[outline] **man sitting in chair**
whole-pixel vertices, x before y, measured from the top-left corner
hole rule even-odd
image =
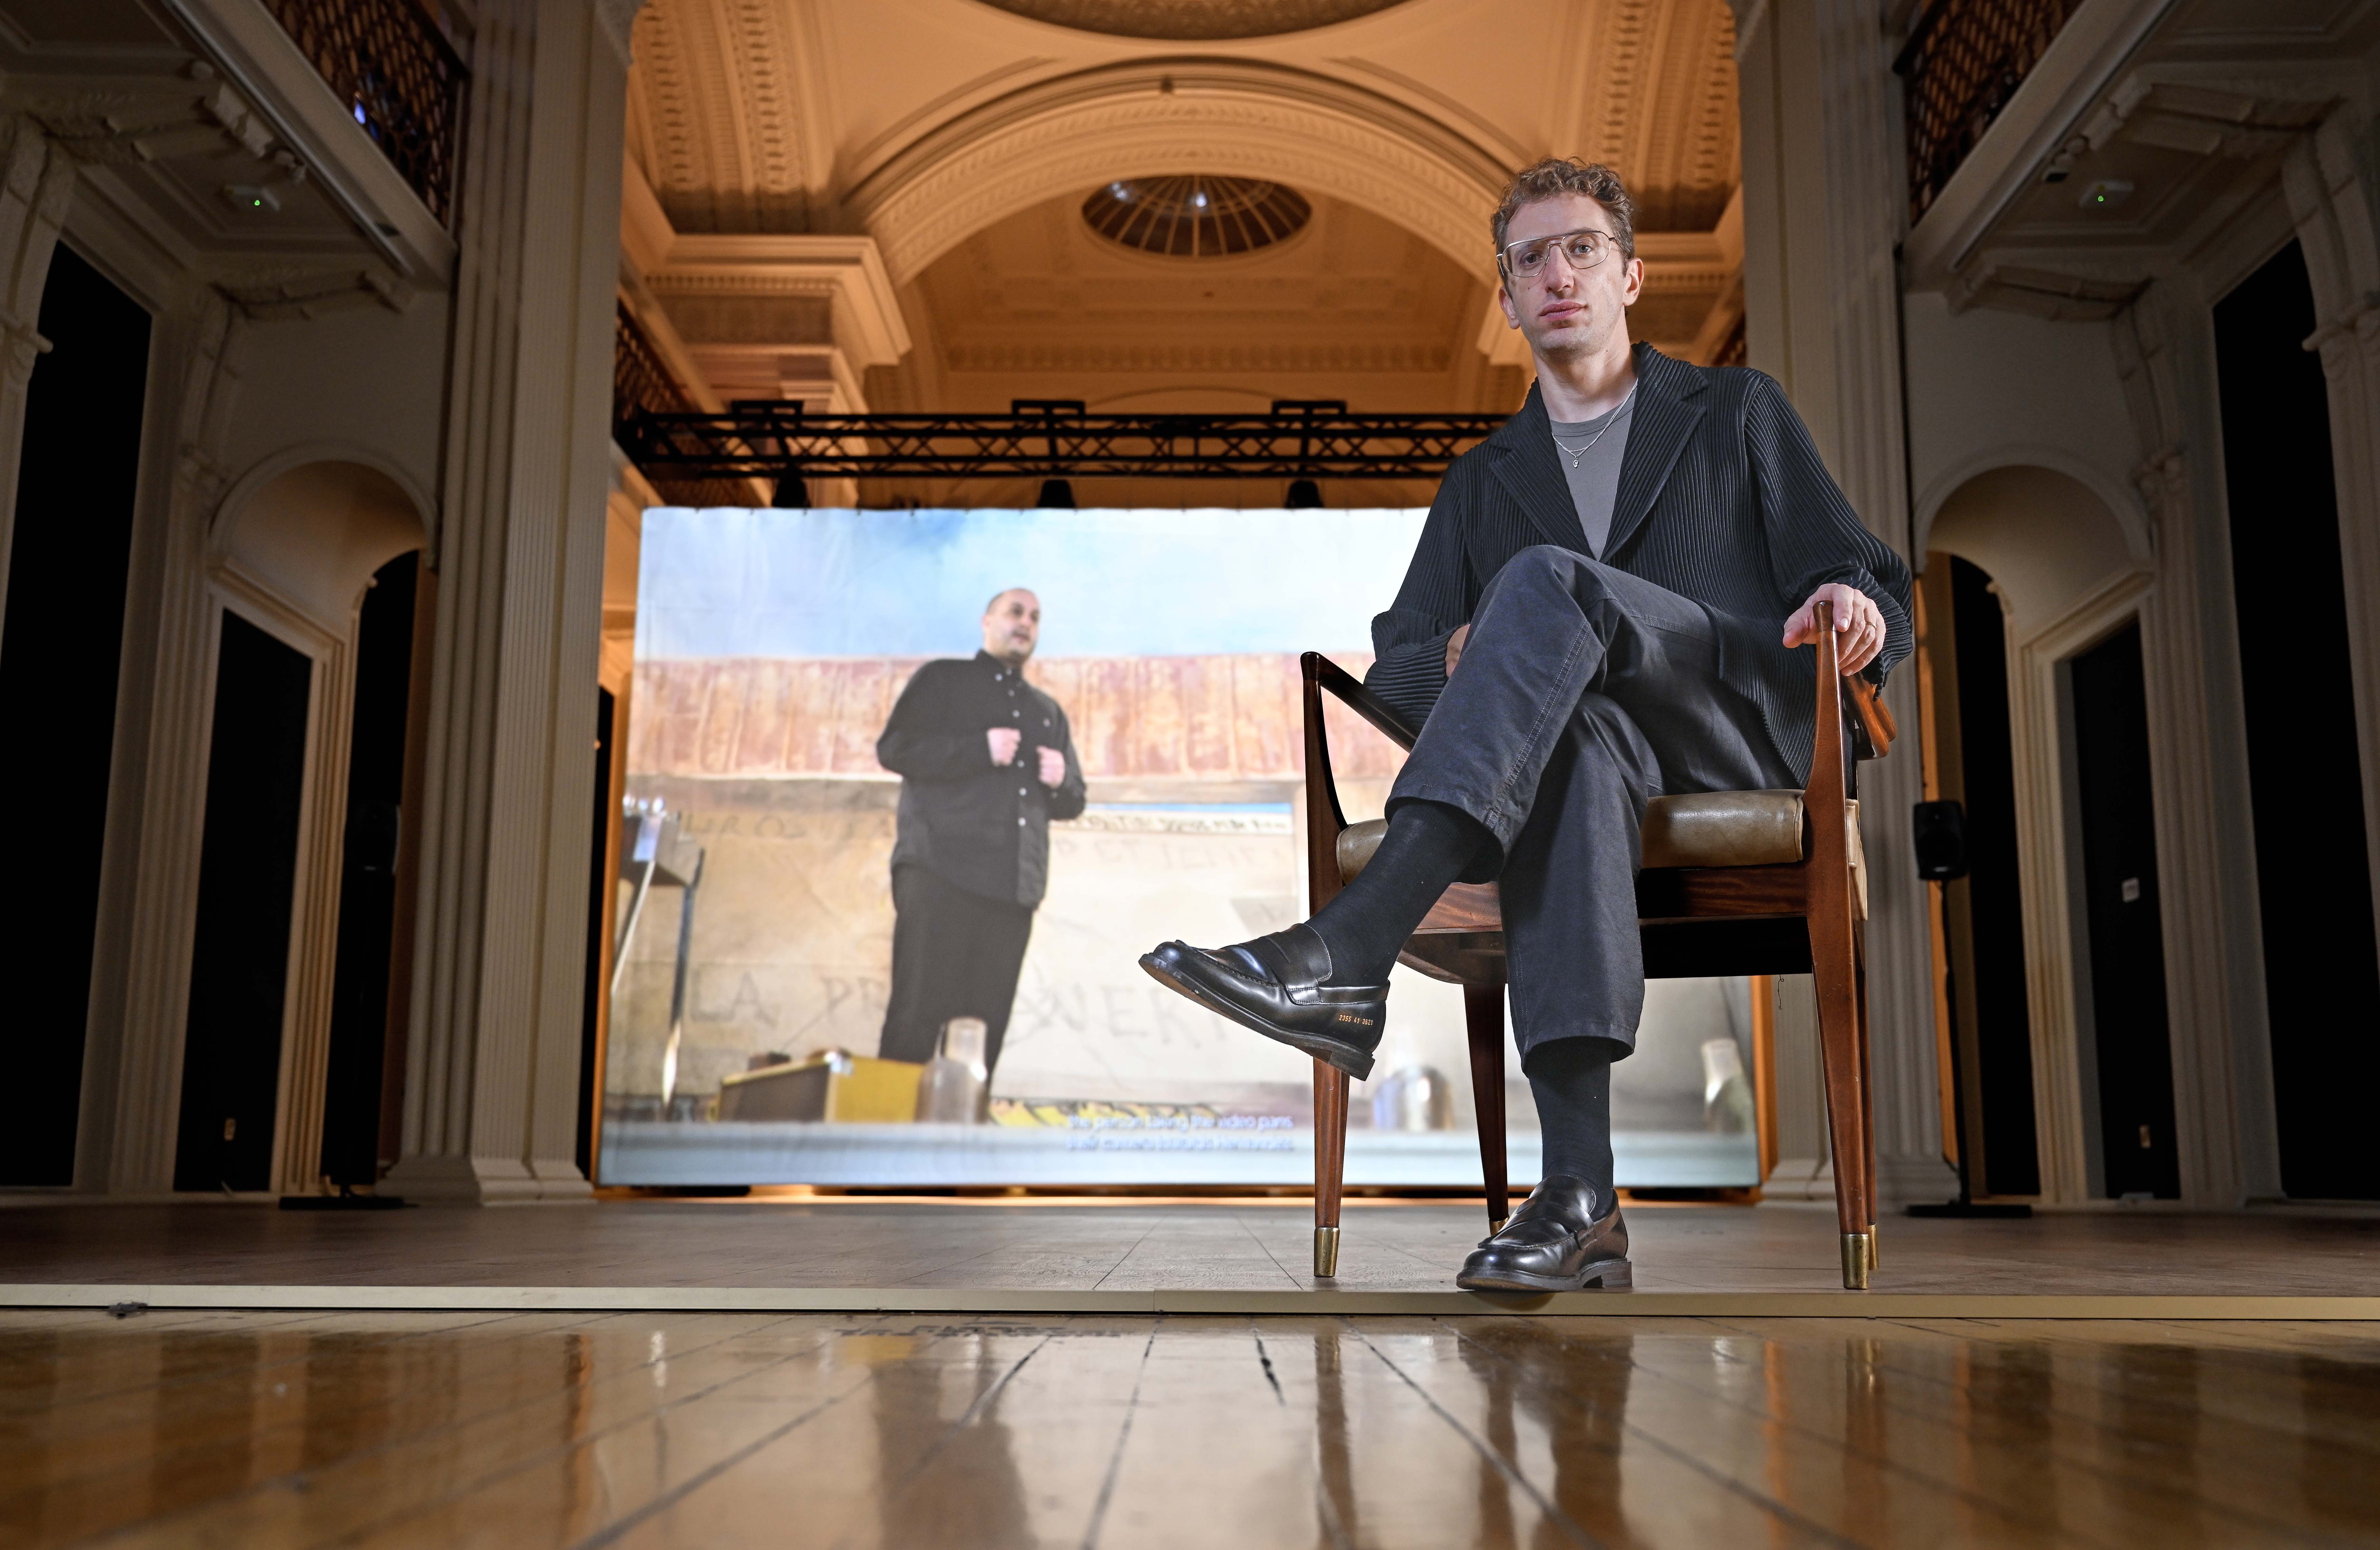
[[[1169,940],[1140,960],[1154,977],[1224,1016],[1363,1079],[1382,1036],[1390,969],[1406,939],[1451,882],[1499,882],[1514,1034],[1541,1120],[1542,1181],[1507,1224],[1469,1255],[1456,1279],[1470,1289],[1572,1290],[1629,1270],[1610,1153],[1609,1063],[1633,1050],[1645,991],[1634,887],[1644,807],[1657,794],[1803,787],[1814,751],[1815,605],[1832,603],[1842,672],[1881,675],[1912,648],[1907,567],[1857,519],[1776,381],[1755,369],[1688,366],[1629,340],[1625,310],[1643,290],[1628,193],[1608,167],[1549,159],[1517,174],[1492,220],[1502,311],[1530,344],[1537,379],[1520,412],[1448,470],[1397,599],[1376,621],[1371,689],[1423,728],[1386,804],[1390,828],[1372,861],[1307,924],[1210,951]]]

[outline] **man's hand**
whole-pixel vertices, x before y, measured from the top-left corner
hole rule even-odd
[[[1449,638],[1445,650],[1445,673],[1450,679],[1454,672],[1466,642],[1470,625],[1466,623],[1456,629]]]
[[[1875,659],[1885,643],[1886,626],[1876,604],[1863,592],[1847,585],[1831,583],[1821,586],[1786,624],[1782,643],[1789,648],[1814,643],[1819,638],[1815,617],[1816,605],[1826,602],[1833,606],[1835,626],[1838,634],[1840,670],[1846,678],[1855,673]]]
[[[1066,773],[1065,758],[1062,750],[1046,746],[1036,746],[1038,762],[1038,780],[1044,784],[1054,789],[1062,783]]]
[[[996,766],[1006,766],[1014,762],[1021,742],[1021,732],[1015,727],[994,727],[987,730],[987,737],[991,761]]]

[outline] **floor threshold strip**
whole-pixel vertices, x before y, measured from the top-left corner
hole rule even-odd
[[[1068,1314],[1485,1316],[1517,1314],[1600,1316],[2380,1321],[2380,1296],[1999,1294],[1915,1292],[1633,1290],[1528,1295],[1422,1290],[1159,1289],[1124,1290],[954,1288],[853,1288],[159,1284],[0,1283],[0,1308],[87,1308],[129,1313],[156,1309],[573,1312]]]

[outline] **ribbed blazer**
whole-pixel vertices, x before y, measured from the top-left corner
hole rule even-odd
[[[1912,648],[1909,573],[1900,557],[1864,527],[1825,466],[1803,424],[1772,378],[1751,369],[1694,367],[1637,344],[1633,356],[1639,384],[1603,561],[1704,604],[1719,628],[1722,677],[1758,705],[1777,751],[1806,776],[1815,737],[1815,648],[1783,648],[1782,624],[1822,583],[1846,583],[1875,599],[1888,625],[1886,644],[1869,672],[1877,681]],[[1366,682],[1416,723],[1425,719],[1445,684],[1442,657],[1450,635],[1471,619],[1486,585],[1521,550],[1549,543],[1588,553],[1539,393],[1533,384],[1524,406],[1486,442],[1457,458],[1443,479],[1395,603],[1373,621],[1376,661]]]

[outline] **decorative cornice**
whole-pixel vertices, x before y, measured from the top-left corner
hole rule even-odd
[[[682,228],[718,232],[795,232],[808,224],[809,192],[803,174],[808,158],[799,93],[799,37],[790,6],[780,0],[654,0],[636,21],[637,89],[641,91],[659,165],[654,169],[661,200]]]
[[[2057,321],[2103,321],[2117,315],[2137,298],[2150,281],[2124,264],[2078,262],[2072,254],[2026,255],[1985,260],[1952,280],[1946,288],[1946,297],[1954,314],[1978,306]]]
[[[1443,344],[1351,343],[1278,343],[1267,345],[1203,345],[1148,341],[1086,342],[963,343],[947,345],[942,352],[945,369],[954,372],[1378,372],[1444,373],[1451,364],[1451,351]]]
[[[890,365],[910,350],[911,341],[890,275],[873,237],[847,236],[724,236],[681,234],[671,243],[665,266],[646,277],[655,296],[819,296],[833,299],[835,341],[858,366]]]
[[[346,264],[257,262],[220,267],[209,277],[215,289],[251,320],[303,319],[375,302],[401,314],[409,309],[415,295],[413,288],[379,269]]]
[[[961,115],[917,140],[855,187],[850,199],[884,247],[886,263],[898,283],[905,283],[968,236],[1028,205],[1082,190],[1126,170],[1137,175],[1196,171],[1256,177],[1349,200],[1413,230],[1471,268],[1485,260],[1487,222],[1508,173],[1499,160],[1446,127],[1382,95],[1305,72],[1247,61],[1194,60],[1162,66],[1138,63],[1087,71],[1021,90]]]

